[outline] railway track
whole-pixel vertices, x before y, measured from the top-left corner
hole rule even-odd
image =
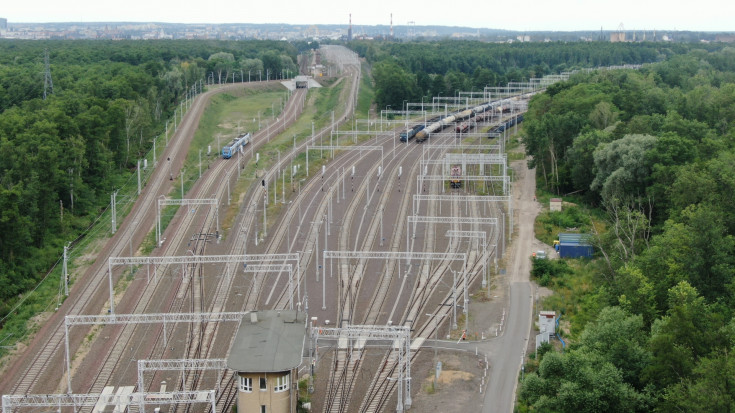
[[[337,266],[337,305],[340,322],[352,323],[354,319],[364,324],[379,324],[396,317],[402,324],[410,320],[416,320],[433,296],[450,263],[412,265],[404,270],[399,294],[408,295],[407,304],[391,303],[394,275],[401,272],[401,263],[393,259],[379,267],[383,276],[376,280],[368,305],[363,306],[360,299],[362,287],[376,266],[363,261],[353,264],[341,259]],[[418,158],[406,167],[411,151],[417,152],[412,144],[396,146],[396,154],[387,161],[379,193],[373,186],[371,193],[366,188],[374,183],[363,177],[350,200],[345,200],[339,235],[322,244],[323,249],[358,250],[384,250],[399,251],[411,194],[410,179],[406,179],[395,219],[388,217],[388,225],[394,224],[386,246],[379,248],[381,225],[386,216],[382,212],[397,189],[397,167],[403,164],[408,176],[414,177],[420,172]],[[201,266],[187,269],[187,277],[181,277],[172,296],[170,312],[185,305],[192,311],[218,312],[226,309],[249,310],[259,308],[287,308],[289,296],[283,274],[256,273],[243,298],[234,303],[228,295],[237,276],[237,265],[228,265],[214,287],[206,288]],[[295,205],[286,209],[280,222],[269,230],[265,246],[259,247],[266,253],[292,251],[300,245],[303,258],[301,269],[295,275],[297,285],[307,284],[306,273],[318,259],[317,238],[325,233],[315,223],[330,209],[329,200],[340,195],[336,185],[329,185],[322,194],[313,194],[322,184],[319,179],[310,179],[293,201]],[[366,349],[349,346],[336,352],[331,371],[336,372],[325,397],[325,411],[349,411],[356,375],[362,368]],[[360,404],[360,411],[381,411],[395,388],[397,356],[394,351],[388,351],[373,382],[385,384],[371,387]],[[251,248],[248,244],[257,229],[258,188],[251,188],[245,199],[257,198],[242,208],[230,237],[230,253],[240,254]],[[228,339],[215,322],[209,325],[189,326],[185,340],[188,344],[184,358],[206,358],[214,354],[216,342]],[[343,179],[350,165],[366,161],[353,153],[347,153],[332,160],[325,181],[335,183]],[[236,395],[235,376],[229,373],[222,377],[222,385],[235,391],[224,391],[218,395],[218,410],[231,406]],[[176,387],[189,389],[205,385],[199,372],[191,372],[177,381]],[[436,227],[427,225],[423,235],[422,250],[434,252]],[[271,181],[291,157],[303,149],[305,142],[266,172],[266,180]],[[161,357],[168,351],[161,343],[162,328],[158,327],[150,353],[151,357]],[[433,323],[425,323],[413,337],[427,337],[433,333]],[[122,366],[111,360],[124,358],[126,345],[121,345],[123,351],[110,356],[113,371]],[[468,261],[468,266],[475,269],[481,261],[475,252]],[[392,147],[392,135],[378,138],[386,149]],[[366,176],[376,176],[377,162],[366,168]],[[445,251],[458,251],[461,242],[451,241]],[[182,245],[183,239],[176,239],[173,231],[168,245]],[[100,372],[99,382],[110,383],[112,376]],[[190,224],[183,220],[169,227],[187,228]],[[359,85],[359,73],[353,81],[350,93]],[[451,215],[457,214],[461,206],[453,202]],[[306,213],[297,212],[297,205],[307,204]],[[150,329],[138,328],[138,335],[150,334]],[[222,199],[224,185],[217,188],[218,199]],[[429,215],[436,215],[436,205],[430,205]],[[340,119],[345,119],[352,108],[347,107]],[[477,206],[473,205],[472,216],[479,216]],[[385,310],[390,304],[394,306],[387,317]],[[211,175],[225,176],[225,169]],[[429,189],[435,193],[439,187],[431,184]],[[194,244],[195,251],[202,251],[202,245]],[[306,231],[305,239],[301,242],[299,234]],[[458,290],[464,288],[458,278]],[[266,286],[271,286],[270,294],[266,294]],[[169,331],[174,332],[175,326],[168,326]],[[290,236],[296,222],[295,235]],[[449,311],[448,307],[442,306],[441,311]],[[439,301],[446,302],[448,295]],[[311,294],[317,296],[312,287]]]
[[[345,399],[337,395],[352,392],[343,386],[351,386],[357,373],[362,355],[362,349],[340,349],[336,350],[335,361],[335,368],[331,370],[329,383],[324,411],[343,411],[347,409]],[[340,290],[341,303],[339,307],[343,314],[339,318],[342,323],[352,322],[353,303],[356,295],[355,291],[359,288],[359,281],[363,278],[365,270],[365,262],[359,262],[353,266],[343,260],[339,264],[340,282],[338,286]],[[391,283],[391,279],[397,264],[394,259],[384,266],[386,276],[379,277],[376,284],[371,285],[375,291],[366,311],[366,315],[362,316],[363,324],[376,324],[387,295],[387,290]],[[383,208],[389,195],[398,181],[396,165],[406,161],[403,153],[392,166],[393,172],[387,180],[381,194],[377,209]],[[355,250],[365,250],[378,248],[375,244],[375,237],[377,230],[378,219],[373,215],[366,234],[364,238],[359,235],[360,230],[355,238],[364,240],[360,245],[356,245]],[[401,204],[405,207],[399,208],[400,214],[396,222],[404,221],[410,196],[410,191],[406,191],[401,198]],[[390,240],[391,244],[390,249],[398,252],[401,238],[400,232],[404,226],[398,224],[397,231]],[[350,226],[342,229],[339,242],[340,250],[347,250],[347,242],[349,238]],[[353,205],[365,205],[364,210],[370,207],[362,197],[357,197],[351,201]],[[350,208],[343,221],[352,222],[357,208]],[[418,169],[419,164],[416,160],[410,170],[414,174]],[[433,273],[441,274],[448,263],[445,263]],[[364,212],[360,222],[361,228],[366,216]],[[414,291],[432,291],[421,288],[414,288]],[[379,382],[384,381],[380,374],[375,381]],[[425,250],[433,250],[433,245],[429,244]],[[428,267],[422,266],[424,274],[428,271]],[[357,192],[362,194],[362,187]],[[410,146],[401,145],[401,148]]]

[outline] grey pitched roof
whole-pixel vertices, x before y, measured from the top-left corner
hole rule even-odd
[[[306,313],[290,310],[269,310],[257,312],[257,322],[253,323],[250,316],[245,316],[241,322],[228,356],[227,363],[228,368],[242,372],[276,372],[288,370],[300,366],[306,334]]]

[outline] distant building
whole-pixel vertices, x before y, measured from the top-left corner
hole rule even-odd
[[[614,32],[610,34],[610,42],[625,42],[626,40],[626,36],[625,32]]]
[[[238,388],[237,407],[238,413],[290,413],[296,411],[298,396],[298,382],[297,371],[301,363],[306,334],[306,313],[289,310],[270,310],[249,313],[241,322],[227,359],[227,368],[236,371]]]
[[[0,18],[0,31],[4,31],[3,32],[7,30],[7,19],[5,18]]]
[[[723,34],[719,35],[717,35],[715,41],[720,42],[726,42],[730,43],[735,42],[735,35]]]

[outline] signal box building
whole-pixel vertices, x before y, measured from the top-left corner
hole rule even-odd
[[[227,359],[227,368],[236,371],[238,388],[237,407],[238,413],[289,413],[296,412],[298,396],[298,381],[297,372],[301,362],[306,336],[306,313],[290,310],[270,310],[249,313],[241,322]]]

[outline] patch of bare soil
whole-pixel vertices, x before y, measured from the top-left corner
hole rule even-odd
[[[412,404],[411,411],[418,412],[466,412],[477,411],[481,409],[483,395],[480,390],[484,373],[484,364],[478,362],[478,358],[474,353],[462,352],[439,351],[437,359],[442,362],[442,370],[435,383],[435,367],[433,350],[425,348],[419,356],[420,361],[412,366]]]

